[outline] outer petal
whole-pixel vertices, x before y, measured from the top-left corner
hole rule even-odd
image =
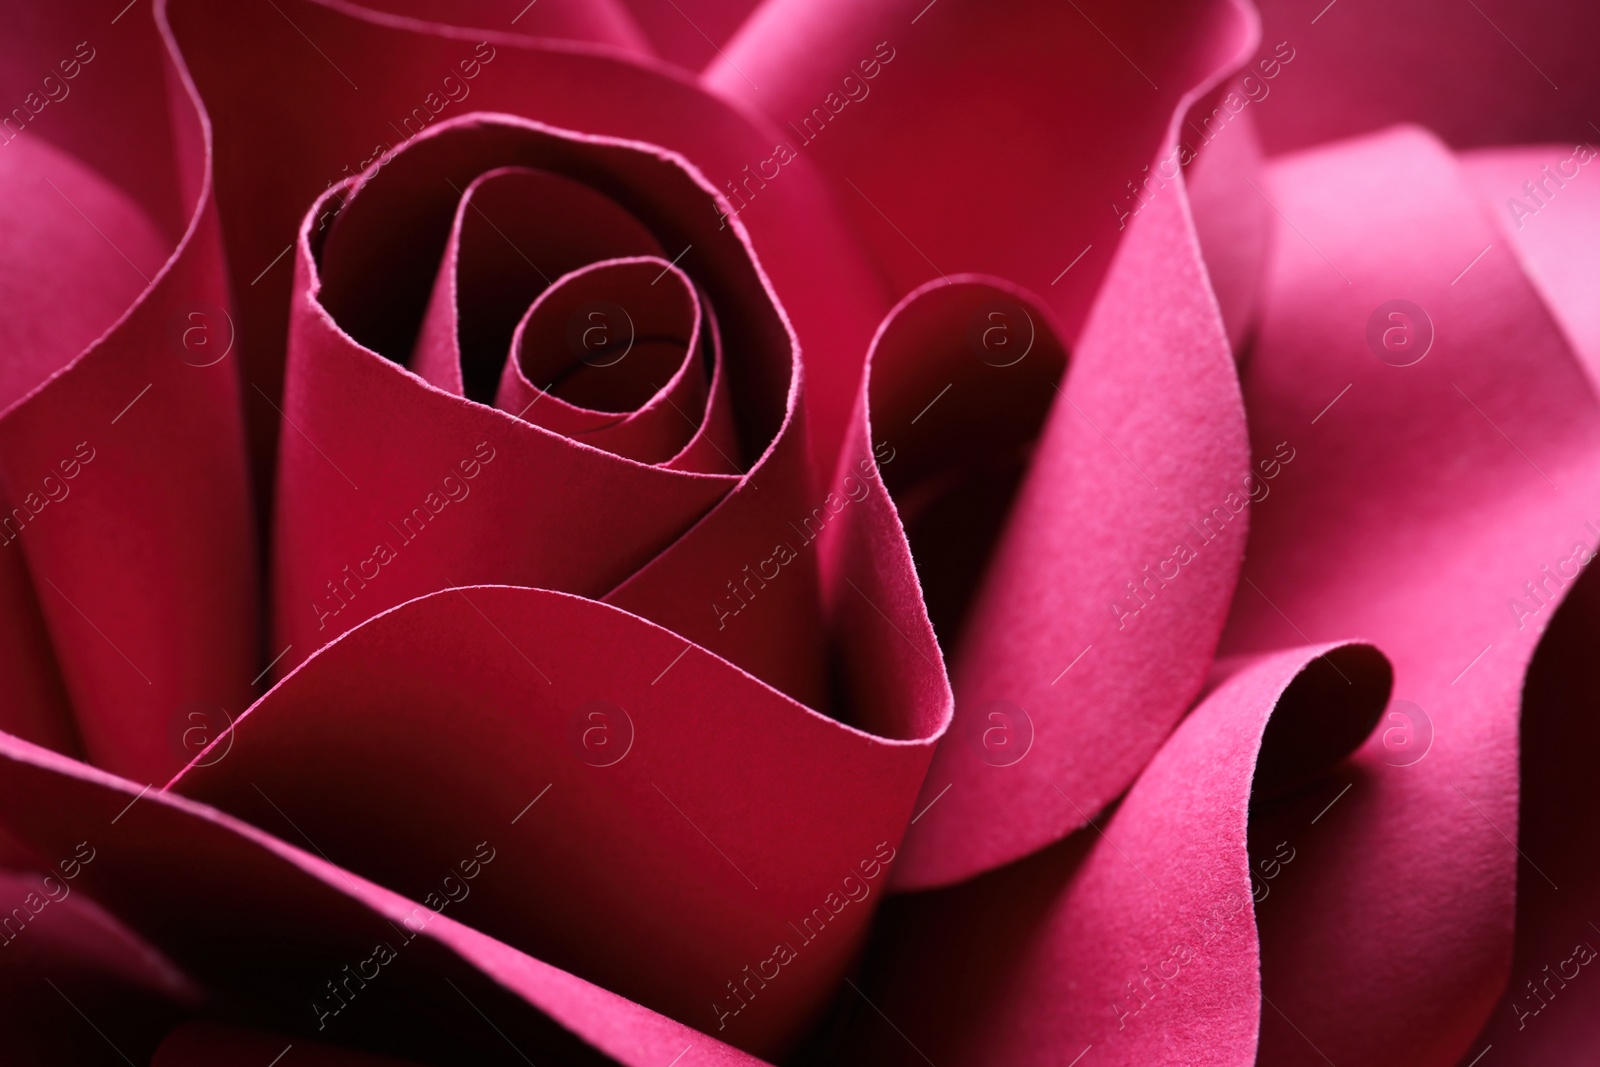
[[[1225,327],[1205,271],[1177,157],[1183,117],[1251,47],[1249,16],[1231,7],[1191,13],[1201,43],[1189,51],[1164,37],[1150,42],[1169,93],[1095,149],[1110,154],[1094,167],[1067,157],[1082,145],[1018,132],[1000,139],[999,155],[1019,183],[1014,200],[1039,223],[977,250],[979,228],[950,223],[949,203],[981,203],[993,163],[952,146],[978,134],[966,122],[980,105],[1038,127],[1057,121],[1107,53],[1119,78],[1126,66],[1102,38],[1065,31],[1056,8],[1008,8],[1004,30],[971,28],[994,13],[956,4],[930,8],[872,80],[873,95],[842,112],[817,143],[803,147],[841,181],[894,282],[904,289],[955,262],[982,262],[1011,284],[1026,281],[1049,299],[1012,298],[1034,307],[1037,331],[1079,332],[1070,367],[990,564],[960,649],[947,648],[961,695],[957,733],[968,736],[993,700],[1016,705],[1035,722],[1035,745],[1023,762],[997,768],[969,743],[945,745],[926,784],[900,885],[945,884],[1022,856],[1070,832],[1127,786],[1195,696],[1203,681],[1231,595],[1243,544],[1250,466]],[[807,35],[828,27],[822,53],[839,62],[917,13],[903,4],[803,22],[792,4],[764,7],[728,62],[757,64],[775,91],[758,99],[769,110],[821,90]],[[909,416],[929,404],[929,419],[1007,420],[1011,413],[942,387],[952,382],[918,357],[921,344],[967,345],[977,307],[964,305],[908,342],[899,362],[925,371],[905,377],[920,399],[896,398]],[[1162,145],[1151,165],[1172,164],[1160,191],[1124,210],[1128,238],[1116,246],[1117,214],[1092,224],[1083,200],[1059,195],[1059,181],[1082,181],[1084,197],[1130,151],[1148,159],[1152,140]],[[995,32],[1082,50],[1083,66],[967,49]],[[1100,273],[1068,262],[1081,245],[1045,270],[1074,226],[1116,255],[1086,322],[1081,320]],[[880,348],[916,302],[942,301],[941,288],[966,277],[951,272],[915,288],[879,330]],[[807,360],[809,378],[827,398],[856,366]],[[1184,541],[1201,547],[1179,582],[1155,574]],[[906,141],[929,115],[939,124],[931,145]],[[850,439],[840,473],[865,456],[865,439]],[[734,75],[718,67],[705,80],[735,94]],[[906,161],[914,148],[935,153],[913,170]],[[1076,810],[1049,786],[1054,778],[1078,800]],[[1064,276],[1081,288],[1073,295],[1050,284]],[[874,446],[900,447],[876,428]],[[747,209],[759,210],[765,189],[752,195]],[[938,233],[941,246],[923,247],[924,236]],[[971,96],[943,108],[948,93]],[[1166,129],[1145,127],[1159,115]]]
[[[769,155],[775,136],[762,125],[697,89],[680,69],[623,56],[610,47],[528,39],[398,19],[332,0],[286,0],[282,15],[265,5],[223,8],[187,0],[166,0],[167,11],[219,131],[218,179],[234,290],[241,295],[243,339],[252,382],[274,400],[279,392],[293,264],[285,262],[306,207],[330,185],[360,171],[438,117],[452,117],[474,109],[519,115],[571,130],[648,142],[682,153],[720,189],[740,178],[743,165]],[[810,360],[856,364],[888,302],[882,286],[806,162],[798,165],[760,208],[741,215]],[[278,414],[251,389],[259,469],[268,470]],[[438,95],[446,76],[461,77],[463,62],[478,73],[459,102]],[[256,165],[264,146],[290,143],[295,151],[278,154],[271,170]],[[719,210],[709,198],[703,208],[714,221]]]
[[[754,1064],[743,1053],[508,947],[423,904],[408,900],[202,804],[97,771],[11,737],[0,737],[0,818],[12,834],[42,855],[69,856],[79,840],[98,841],[96,858],[83,871],[79,883],[127,925],[159,947],[228,1006],[267,1030],[322,1037],[413,1058],[470,1056],[481,1062],[518,1062],[532,1054],[550,1062],[597,1063],[607,1058],[638,1067],[655,1067],[691,1046],[710,1064]],[[380,943],[393,953],[365,983],[350,974],[371,969]],[[506,835],[486,824],[482,831],[503,840]]]
[[[1281,1012],[1263,1016],[1264,1062],[1450,1063],[1464,1053],[1503,984],[1511,949],[1515,851],[1518,697],[1534,644],[1568,582],[1551,574],[1594,519],[1600,476],[1600,411],[1579,364],[1451,157],[1426,134],[1403,129],[1275,162],[1264,190],[1277,210],[1277,234],[1260,331],[1243,380],[1256,441],[1288,441],[1296,457],[1254,516],[1248,567],[1223,648],[1253,649],[1352,632],[1370,633],[1395,663],[1397,697],[1386,733],[1400,751],[1375,740],[1356,758],[1354,784],[1325,845],[1305,857],[1306,871],[1262,915],[1263,986]],[[1407,754],[1406,734],[1433,742]],[[1276,815],[1299,819],[1311,801]]]
[[[898,899],[885,910],[885,930],[869,955],[861,987],[840,995],[851,1023],[843,1040],[844,1058],[859,1063],[1060,1064],[1074,1060],[1127,1066],[1192,1062],[1212,1067],[1245,1067],[1256,1062],[1258,1024],[1263,1007],[1253,905],[1310,873],[1297,866],[1297,856],[1316,849],[1329,827],[1303,823],[1256,846],[1250,807],[1286,793],[1324,803],[1339,787],[1326,771],[1366,737],[1387,697],[1390,674],[1383,657],[1367,645],[1289,650],[1231,666],[1231,672],[1181,724],[1107,820],[1036,856],[953,889]]]
[[[884,886],[943,717],[942,677],[934,666],[893,647],[872,661],[881,673],[906,663],[874,726],[888,736],[866,735],[809,710],[679,637],[615,608],[553,592],[505,588],[448,589],[382,614],[324,649],[278,686],[176,781],[173,787],[283,834],[304,834],[336,862],[419,900],[462,892],[453,917],[743,1048],[777,1049],[813,1017],[854,952]],[[496,855],[491,872],[466,885],[457,862],[485,837]],[[916,610],[889,603],[900,629],[931,645]],[[900,641],[876,614],[869,625]]]
[[[1600,585],[1587,569],[1600,545],[1600,517],[1594,517],[1547,573],[1555,575],[1536,614],[1549,623],[1528,670],[1522,700],[1516,913],[1516,936],[1508,986],[1463,1062],[1490,1046],[1501,1063],[1562,1065],[1583,1063],[1599,1038],[1595,988],[1585,980],[1600,934],[1590,923],[1600,921],[1600,869],[1589,835],[1581,831],[1600,818],[1591,768],[1600,744],[1600,722],[1593,713],[1600,677],[1594,669],[1594,636],[1600,623]],[[1600,377],[1600,325],[1596,320],[1595,257],[1600,245],[1600,192],[1585,164],[1574,178],[1573,148],[1550,146],[1468,153],[1464,165],[1577,353],[1592,384]],[[1536,216],[1510,210],[1512,200],[1537,208]],[[1542,204],[1529,197],[1523,183],[1536,182]],[[1566,594],[1558,609],[1549,593]]]
[[[1600,724],[1591,712],[1600,689],[1594,667],[1593,641],[1600,615],[1595,576],[1589,573],[1575,586],[1552,620],[1528,670],[1521,724],[1521,788],[1517,842],[1521,859],[1517,866],[1516,937],[1508,984],[1479,1036],[1462,1057],[1463,1064],[1489,1047],[1498,1061],[1513,1065],[1568,1067],[1586,1062],[1600,1037],[1600,994],[1588,980],[1600,941],[1596,904],[1600,899],[1600,869],[1590,835],[1577,828],[1592,826],[1600,811],[1593,785],[1593,762],[1600,749]]]
[[[230,314],[209,174],[210,129],[164,38],[148,20],[93,21],[79,5],[55,5],[9,19],[0,63],[10,80],[50,74],[50,85],[14,89],[40,105],[19,135],[14,115],[5,128],[0,175],[11,214],[1,283],[7,294],[6,371],[0,378],[0,604],[0,666],[8,696],[3,726],[146,781],[164,779],[190,755],[181,745],[184,714],[196,702],[241,709],[257,670],[257,566]]]
[[[813,163],[831,179],[833,195],[863,235],[898,297],[931,278],[975,271],[1000,277],[1043,295],[1072,344],[1077,344],[1131,213],[1173,174],[1158,167],[1176,141],[1172,120],[1197,86],[1208,86],[1250,54],[1255,31],[1254,13],[1231,2],[1163,3],[1155,10],[1096,3],[1068,5],[1033,0],[997,5],[971,0],[771,0],[758,10],[701,80],[715,91],[763,112],[775,125],[785,151],[768,149],[735,178],[735,191],[752,214],[785,183],[795,164]],[[823,392],[815,407],[819,435],[846,422],[858,361],[826,363],[813,351],[807,371]]]

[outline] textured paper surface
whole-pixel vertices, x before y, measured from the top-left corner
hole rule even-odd
[[[1591,852],[1595,590],[1584,569],[1600,548],[1600,178],[1595,178],[1590,11],[1433,4],[1178,2],[1151,9],[956,0],[608,0],[201,3],[6,5],[0,70],[0,918],[0,1020],[15,1058],[64,1063],[815,1063],[1583,1064],[1594,1036],[1597,871]]]

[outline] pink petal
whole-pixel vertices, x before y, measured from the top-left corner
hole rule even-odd
[[[1297,879],[1261,913],[1264,988],[1281,1012],[1264,1014],[1262,1056],[1268,1062],[1450,1063],[1464,1054],[1503,985],[1512,948],[1519,692],[1536,642],[1568,582],[1546,576],[1588,533],[1600,444],[1596,406],[1583,370],[1449,152],[1420,130],[1403,128],[1275,161],[1263,190],[1276,209],[1276,239],[1258,336],[1243,377],[1257,454],[1282,441],[1295,452],[1254,514],[1246,574],[1222,647],[1234,652],[1355,633],[1368,635],[1394,662],[1396,698],[1383,732],[1355,758],[1355,784]],[[1432,738],[1431,748],[1413,751],[1406,735]]]

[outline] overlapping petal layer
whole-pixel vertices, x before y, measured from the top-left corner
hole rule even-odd
[[[1099,1062],[1131,1065],[1165,1061],[1244,1066],[1255,1061],[1261,1004],[1260,960],[1253,910],[1284,884],[1304,876],[1295,859],[1315,846],[1318,829],[1304,824],[1274,840],[1259,835],[1253,805],[1288,796],[1326,801],[1329,768],[1363,740],[1389,695],[1389,666],[1371,646],[1345,645],[1280,652],[1226,665],[1221,680],[1177,730],[1106,820],[1035,856],[958,887],[904,898],[891,904],[868,964],[870,996],[899,1030],[859,1007],[845,1045],[853,1063],[1049,1063],[1092,1050]],[[975,990],[965,978],[980,974],[994,977]]]
[[[499,587],[448,590],[408,603],[359,627],[303,664],[170,787],[281,834],[304,835],[330,860],[418,901],[448,890],[436,884],[485,837],[497,854],[493,867],[450,912],[462,922],[737,1045],[774,1050],[814,1017],[855,950],[884,889],[941,721],[937,674],[907,669],[887,690],[874,737],[812,712],[680,637],[615,608],[553,592]]]
[[[1039,403],[1049,409],[1015,500],[991,497],[986,510],[1005,516],[958,647],[944,634],[957,696],[956,737],[982,736],[997,701],[1032,739],[1028,759],[1000,767],[980,743],[941,746],[899,879],[907,887],[949,883],[1025,855],[1078,827],[1125,788],[1199,691],[1232,593],[1244,538],[1251,469],[1224,321],[1205,272],[1177,153],[1184,118],[1254,46],[1254,19],[1230,3],[1176,6],[1169,25],[1121,23],[1117,12],[1095,10],[1144,59],[1156,80],[1104,42],[1083,12],[1037,3],[994,9],[975,3],[838,5],[780,2],[765,5],[702,80],[786,124],[783,142],[822,167],[897,290],[936,303],[957,271],[984,271],[1035,294],[1022,302],[1045,310],[1009,323],[1018,349],[1035,334],[1057,334],[1039,349],[1071,347],[1070,369],[1059,385],[1047,374],[1003,401],[957,388],[931,352],[927,331],[896,342],[893,323],[911,309],[904,301],[878,335],[878,353],[919,369],[886,388],[909,417],[929,402],[927,434],[965,419],[1037,421]],[[998,337],[994,309],[975,301],[944,317],[934,347],[965,348],[970,367],[1003,361],[970,337]],[[998,196],[1029,222],[1025,227],[997,227],[983,211],[951,219],[948,203],[985,204]],[[1193,558],[1174,559],[1175,545],[1218,506],[1226,510]],[[837,403],[846,366],[825,364],[810,380]],[[768,190],[761,180],[734,187],[735,205],[757,212]],[[1098,111],[1092,102],[1113,85],[1127,105]],[[824,427],[841,419],[817,402]],[[947,514],[945,527],[967,522],[967,515]]]
[[[576,1063],[660,1063],[692,1044],[712,1063],[751,1064],[751,1057],[457,923],[444,909],[400,897],[285,841],[169,791],[153,791],[10,737],[0,739],[7,774],[0,776],[0,803],[9,835],[41,854],[72,859],[86,840],[94,853],[75,881],[137,932],[157,944],[188,978],[166,983],[180,991],[192,980],[205,984],[212,1009],[256,1028],[324,1037],[422,1059],[467,1053],[485,1062],[521,1062],[527,1051]],[[108,1038],[138,1052],[145,1046],[131,1043],[146,1025],[136,1015]],[[470,842],[460,859],[477,859],[486,883],[497,859]],[[60,990],[69,1001],[82,990],[72,984]],[[32,985],[58,970],[27,974]]]
[[[1569,60],[1578,22],[1501,31],[1502,10],[1265,12],[1218,0],[1146,11],[956,0],[465,3],[290,0],[239,7],[170,0],[15,12],[0,71],[12,110],[0,149],[1,284],[13,312],[0,327],[0,673],[8,687],[0,740],[0,979],[16,1050],[81,1063],[106,1049],[149,1062],[444,1062],[1037,1062],[1376,1063],[1583,1062],[1595,865],[1563,821],[1587,818],[1593,584],[1579,574],[1600,547],[1598,204],[1587,143],[1453,150],[1392,118],[1424,118],[1456,146],[1572,136],[1587,74]],[[1507,75],[1504,107],[1416,76],[1427,28],[1443,17],[1441,38]],[[265,649],[255,588],[264,576],[273,604]],[[890,886],[921,891],[872,922]],[[1355,19],[1391,28],[1375,48]]]
[[[22,101],[7,121],[0,177],[6,222],[4,372],[0,376],[0,600],[8,610],[0,636],[0,672],[6,680],[3,728],[147,781],[165,778],[183,764],[183,716],[196,702],[244,706],[257,668],[258,562],[252,530],[238,385],[228,353],[234,345],[209,164],[209,126],[166,41],[149,19],[129,20],[82,40],[81,12],[48,8],[32,13],[3,36],[7,95]]]
[[[1306,872],[1261,912],[1264,987],[1283,1014],[1263,1013],[1263,1060],[1296,1063],[1327,1057],[1377,1063],[1447,1062],[1463,1054],[1502,985],[1510,955],[1517,853],[1509,835],[1517,819],[1517,715],[1529,659],[1569,579],[1546,579],[1585,541],[1600,476],[1600,410],[1578,360],[1449,152],[1419,130],[1400,129],[1276,161],[1263,188],[1283,216],[1263,298],[1262,324],[1242,378],[1254,437],[1295,442],[1297,458],[1272,497],[1255,510],[1248,564],[1223,648],[1235,652],[1353,632],[1369,636],[1395,664],[1396,726],[1425,732],[1432,744],[1414,765],[1373,741],[1351,762],[1351,791],[1324,847],[1306,856]],[[1414,1025],[1417,1010],[1436,1021],[1425,1029]]]

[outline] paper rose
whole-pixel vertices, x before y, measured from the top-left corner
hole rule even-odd
[[[1595,1044],[1600,870],[1588,848],[1600,592],[1584,570],[1600,549],[1600,180],[1593,171],[1594,13],[1558,3],[1533,20],[1502,5],[1194,2],[1131,6],[961,0],[515,0],[12,3],[0,41],[0,341],[0,1019],[17,1062],[195,1064],[704,1063],[1576,1065]]]

